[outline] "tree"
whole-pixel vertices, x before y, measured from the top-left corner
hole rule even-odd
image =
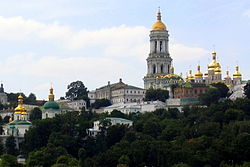
[[[119,158],[118,162],[120,166],[128,167],[130,162],[130,160],[128,156],[127,155],[123,155]]]
[[[16,142],[14,137],[13,136],[9,136],[6,140],[5,146],[6,150],[6,153],[9,154],[14,155],[18,155],[18,150],[16,148]]]
[[[56,163],[57,159],[62,155],[67,155],[67,151],[64,148],[60,147],[55,147],[54,145],[50,144],[47,145],[47,146],[40,149],[36,151],[30,152],[27,159],[27,166],[29,167],[38,166],[42,166],[47,167],[51,166]]]
[[[151,88],[147,90],[145,95],[145,99],[143,100],[148,101],[154,101],[158,100],[164,102],[169,98],[169,94],[168,90],[156,89]]]
[[[217,83],[210,84],[214,87],[217,88],[220,93],[220,97],[223,98],[228,97],[229,93],[228,95],[229,89],[224,83],[219,82]]]
[[[28,97],[24,99],[24,103],[27,104],[35,105],[36,103],[36,98],[35,94],[31,93],[30,93]]]
[[[124,118],[126,118],[126,115],[120,111],[116,110],[113,110],[110,114],[111,117]]]
[[[4,145],[2,139],[0,139],[0,155],[4,154],[5,150]]]
[[[201,104],[208,105],[208,106],[212,104],[213,103],[219,102],[217,101],[219,100],[221,96],[220,91],[216,88],[210,88],[206,93],[201,95],[199,99],[200,99],[201,103]]]
[[[31,111],[30,116],[30,120],[32,121],[37,120],[41,120],[42,118],[42,110],[41,112],[40,108],[36,107]]]
[[[97,109],[101,108],[102,107],[106,107],[111,105],[111,104],[110,100],[106,99],[96,99],[94,103],[92,103],[91,107]]]
[[[66,98],[72,100],[78,100],[82,99],[86,101],[89,101],[88,95],[88,91],[86,87],[84,85],[82,81],[77,81],[70,83],[67,87],[68,91],[66,93]]]
[[[78,152],[79,164],[81,167],[85,166],[84,165],[84,161],[86,157],[86,150],[84,148],[80,148]]]
[[[246,82],[248,83],[244,86],[244,93],[247,98],[250,99],[250,82]]]
[[[3,167],[17,167],[19,166],[17,162],[17,158],[15,156],[7,154],[3,154],[2,156],[1,154],[0,161],[0,166]]]

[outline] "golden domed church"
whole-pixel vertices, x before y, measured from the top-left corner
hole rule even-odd
[[[153,24],[152,29],[149,36],[150,36],[150,51],[149,55],[147,59],[147,75],[143,78],[144,82],[144,88],[147,89],[152,88],[156,89],[158,88],[165,89],[170,86],[168,85],[185,82],[184,81],[181,76],[174,74],[174,68],[172,62],[172,58],[170,57],[169,50],[169,36],[168,31],[166,25],[162,22],[161,17],[161,13],[159,10],[157,14],[157,19],[155,23]]]
[[[242,84],[242,76],[240,72],[239,71],[239,67],[237,64],[235,74],[234,72],[232,79],[229,75],[229,71],[227,69],[226,74],[226,75],[223,80],[222,77],[222,73],[221,66],[217,59],[216,58],[216,51],[212,52],[212,61],[208,64],[207,68],[207,72],[204,73],[204,77],[203,74],[200,70],[200,65],[198,65],[197,70],[197,71],[193,77],[191,72],[187,77],[186,80],[188,82],[202,83],[209,84],[220,82],[225,83],[228,87],[232,87],[236,85]]]

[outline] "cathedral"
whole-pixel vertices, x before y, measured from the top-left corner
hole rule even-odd
[[[204,73],[204,77],[203,74],[200,70],[200,65],[197,66],[197,71],[193,77],[192,72],[192,70],[189,71],[189,75],[186,77],[186,81],[188,82],[201,83],[210,84],[220,82],[225,83],[229,88],[234,86],[242,84],[242,76],[240,72],[239,71],[239,66],[237,65],[236,64],[235,71],[232,78],[229,76],[229,72],[227,69],[226,74],[226,75],[223,80],[222,75],[221,66],[219,62],[217,61],[216,56],[216,51],[212,52],[212,60],[210,64],[208,64],[207,68],[207,72]]]
[[[181,75],[174,74],[174,68],[172,63],[172,59],[169,52],[169,36],[168,31],[166,25],[162,22],[161,17],[161,13],[162,12],[158,11],[157,16],[157,21],[153,24],[152,29],[150,32],[150,52],[148,58],[146,59],[147,63],[147,75],[143,78],[144,82],[144,88],[147,89],[151,88],[158,89],[158,88],[163,89],[167,89],[171,87],[171,85],[181,85],[186,82],[204,84],[209,84],[221,82],[226,84],[228,87],[232,87],[236,85],[240,85],[242,82],[242,76],[239,70],[239,66],[237,65],[234,73],[232,79],[229,75],[229,71],[226,71],[226,75],[223,80],[222,75],[221,66],[219,62],[217,61],[216,56],[216,51],[212,52],[212,60],[210,64],[208,64],[207,71],[203,74],[200,69],[200,64],[197,68],[197,72],[193,75],[190,69],[188,75],[184,80]]]

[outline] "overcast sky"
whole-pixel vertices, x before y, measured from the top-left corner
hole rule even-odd
[[[149,51],[149,34],[152,25],[156,19],[156,14],[159,6],[161,7],[162,19],[169,31],[170,37],[170,53],[173,60],[176,73],[185,75],[189,68],[196,71],[197,63],[201,64],[202,73],[206,71],[206,66],[211,59],[211,53],[214,45],[224,73],[228,68],[231,75],[235,70],[235,66],[238,62],[244,79],[249,79],[250,75],[249,69],[250,53],[250,0],[244,0],[163,0],[63,0],[10,0],[6,1],[0,0],[0,47],[1,51],[0,58],[0,79],[4,85],[6,92],[17,92],[21,91],[28,95],[30,92],[35,93],[38,99],[46,99],[52,82],[56,98],[66,95],[67,85],[73,81],[81,80],[89,90],[105,85],[108,81],[115,82],[122,78],[125,83],[137,86],[143,87],[143,77],[146,73],[146,61]]]

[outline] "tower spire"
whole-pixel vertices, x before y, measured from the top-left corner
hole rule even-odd
[[[161,16],[160,7],[158,7],[157,20],[160,21],[161,21]]]

